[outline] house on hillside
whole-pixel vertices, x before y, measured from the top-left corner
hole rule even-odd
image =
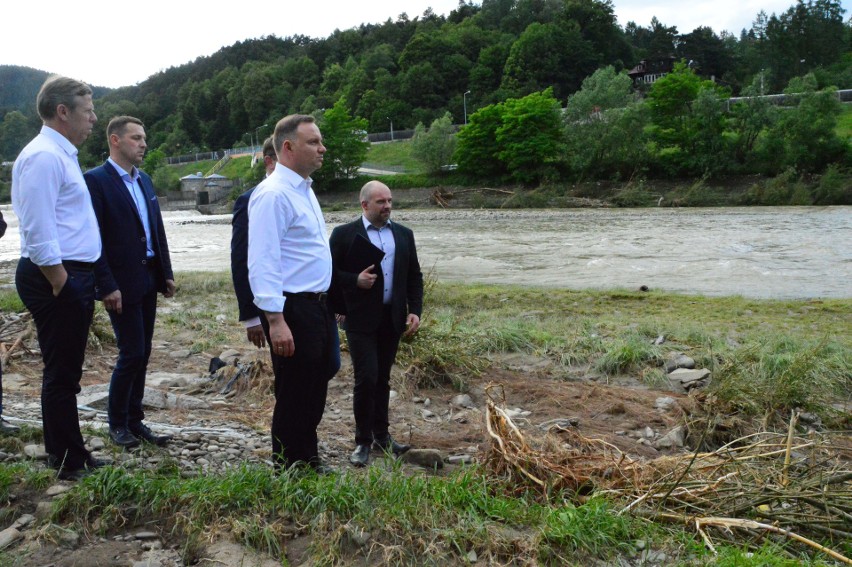
[[[664,58],[646,59],[641,60],[638,65],[629,71],[628,74],[631,78],[635,87],[652,84],[672,71],[676,60],[675,56],[669,56]]]

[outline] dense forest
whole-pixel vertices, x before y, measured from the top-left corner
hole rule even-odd
[[[568,131],[596,131],[589,117],[600,119],[608,109],[622,108],[616,121],[611,112],[603,123],[620,122],[618,133],[634,132],[627,142],[605,150],[621,156],[577,156],[572,163],[545,163],[537,175],[515,174],[513,180],[527,182],[569,171],[580,177],[628,176],[640,143],[681,149],[646,166],[656,175],[699,175],[712,170],[718,159],[713,144],[724,143],[726,127],[713,111],[729,96],[852,88],[852,20],[844,21],[844,12],[838,0],[799,0],[782,14],[756,14],[751,28],[734,35],[702,27],[686,32],[653,18],[647,27],[631,21],[620,27],[609,0],[482,0],[481,4],[462,1],[446,18],[428,11],[414,18],[402,14],[394,20],[336,31],[326,38],[273,36],[243,41],[190,63],[160,72],[138,85],[111,90],[97,89],[96,109],[103,124],[117,114],[135,114],[146,122],[150,147],[167,155],[247,145],[254,135],[268,135],[277,119],[291,112],[321,113],[324,109],[341,108],[372,132],[428,125],[446,116],[455,125],[470,119],[474,128],[491,137],[483,110],[494,115],[531,96],[557,112],[551,116]],[[46,73],[18,67],[0,67],[0,158],[10,161],[39,128],[32,101]],[[675,76],[689,77],[667,87],[668,95],[630,82],[625,72],[642,62],[680,62]],[[761,131],[779,121],[762,108],[726,120],[743,122],[743,137],[730,150],[744,164]],[[92,165],[107,152],[103,136],[92,136],[80,153],[82,163]],[[589,151],[587,143],[563,136],[548,152]],[[848,145],[842,139],[829,160],[818,160],[817,170],[832,160],[848,160]],[[840,113],[831,102],[816,103],[813,112]],[[470,150],[475,131],[459,137],[459,146]],[[664,138],[639,138],[653,129]],[[502,164],[514,172],[519,164]],[[685,158],[682,143],[691,148]],[[643,105],[628,110],[639,99]]]

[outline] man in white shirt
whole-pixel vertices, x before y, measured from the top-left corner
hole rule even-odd
[[[12,174],[12,203],[19,220],[21,256],[16,273],[17,291],[24,304],[33,315],[44,365],[41,398],[45,447],[50,465],[56,468],[60,479],[76,481],[104,463],[92,457],[85,447],[79,424],[76,401],[94,305],[94,265],[101,254],[101,240],[90,197],[77,158],[77,148],[88,138],[96,121],[91,88],[84,83],[66,77],[50,76],[42,86],[37,97],[37,110],[43,121],[41,132],[22,151],[15,162]]]
[[[273,458],[277,468],[286,468],[297,463],[304,463],[318,472],[328,472],[318,457],[317,431],[325,406],[328,382],[339,369],[339,343],[334,315],[327,305],[327,293],[331,286],[332,266],[327,233],[321,209],[312,188],[311,174],[322,166],[325,150],[320,131],[310,115],[290,115],[277,122],[273,136],[278,161],[272,174],[259,184],[252,195],[248,204],[249,224],[248,265],[250,285],[255,304],[263,313],[262,319],[272,357],[276,400],[271,427]]]

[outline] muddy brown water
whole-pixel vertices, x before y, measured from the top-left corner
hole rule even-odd
[[[393,218],[414,230],[423,271],[433,271],[439,280],[558,287],[577,289],[649,288],[681,293],[712,295],[739,295],[756,298],[852,298],[852,207],[758,207],[746,208],[577,209],[554,210],[396,210]],[[229,270],[230,215],[202,215],[194,211],[176,211],[163,213],[175,271],[225,271]],[[0,240],[0,283],[9,283],[19,251],[17,220],[8,205],[0,209],[10,224],[6,237]],[[333,212],[326,215],[328,229],[354,218],[355,213]]]

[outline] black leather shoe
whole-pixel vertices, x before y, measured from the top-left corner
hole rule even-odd
[[[0,417],[0,433],[5,434],[17,434],[21,429],[17,426],[12,424],[4,419],[5,418]]]
[[[124,448],[131,448],[136,447],[141,443],[127,428],[121,427],[110,428],[109,433],[111,440],[116,444]]]
[[[380,451],[386,452],[391,452],[395,455],[399,455],[408,451],[411,447],[408,445],[398,443],[389,435],[383,439],[375,439],[373,443],[373,448]]]
[[[78,481],[94,473],[96,469],[106,466],[106,462],[95,458],[90,455],[83,466],[77,469],[68,469],[62,466],[57,473],[57,477],[59,480],[70,481]]]
[[[354,451],[351,455],[349,459],[350,463],[357,467],[363,467],[367,465],[369,461],[370,447],[369,445],[358,445]]]
[[[170,435],[156,435],[148,426],[141,422],[140,424],[130,429],[131,434],[138,439],[161,447],[165,445],[174,438]]]

